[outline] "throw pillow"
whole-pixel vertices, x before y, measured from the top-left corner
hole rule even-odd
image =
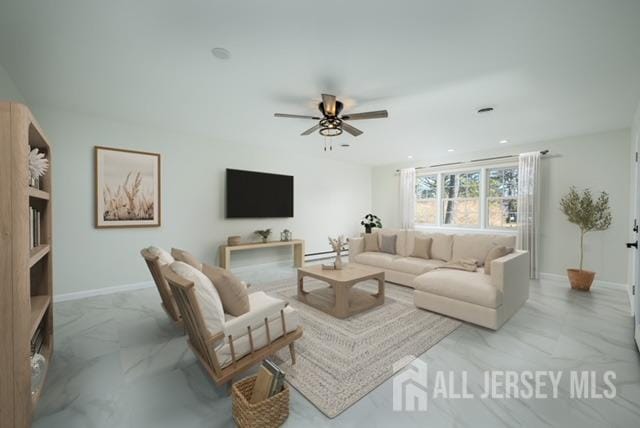
[[[415,236],[414,241],[414,247],[413,252],[410,256],[426,259],[430,259],[430,252],[431,248],[432,238]]]
[[[381,235],[381,251],[386,253],[395,255],[396,253],[397,240],[398,236],[396,235]]]
[[[194,256],[190,253],[186,251],[174,248],[171,249],[171,254],[176,261],[180,261],[186,263],[195,268],[202,271],[202,263]]]
[[[369,234],[364,234],[364,251],[367,252],[379,252],[380,250],[378,243],[378,238],[377,233],[371,233]]]
[[[146,249],[149,253],[158,258],[158,262],[161,266],[164,265],[173,263],[175,261],[173,257],[165,250],[154,246],[151,246]]]
[[[513,252],[513,248],[508,248],[504,246],[496,246],[489,251],[485,260],[484,265],[484,270],[485,274],[490,275],[491,273],[491,262],[496,259],[503,257]]]
[[[175,273],[188,281],[193,282],[196,299],[200,307],[205,325],[211,334],[216,334],[222,331],[225,323],[224,312],[220,296],[208,277],[198,270],[186,263],[177,261],[172,263],[170,267]]]
[[[433,259],[441,260],[446,262],[452,260],[453,235],[442,234],[438,233],[430,234],[430,236],[433,239],[430,251],[430,257]]]
[[[203,273],[210,279],[220,296],[225,312],[236,317],[249,312],[250,308],[247,286],[228,270],[218,267],[211,266],[207,264],[203,264]]]

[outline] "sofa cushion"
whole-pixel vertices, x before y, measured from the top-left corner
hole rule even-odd
[[[419,275],[432,270],[444,264],[445,262],[438,260],[427,260],[422,258],[410,257],[401,257],[392,261],[390,269],[397,271],[415,275]]]
[[[364,251],[367,252],[378,252],[380,251],[377,233],[368,233],[370,234],[365,234],[363,235],[364,241]]]
[[[234,274],[227,270],[222,268],[204,264],[202,271],[211,281],[218,292],[225,312],[237,317],[246,313],[253,309],[250,306],[249,297],[246,284],[239,280]]]
[[[401,256],[378,252],[365,252],[360,254],[356,255],[355,260],[358,263],[382,268],[387,269],[391,269],[392,262]]]
[[[179,249],[175,248],[172,248],[171,255],[176,261],[180,261],[186,263],[195,268],[202,271],[202,262],[190,253],[184,250]]]
[[[470,272],[454,270],[436,270],[418,276],[414,281],[414,289],[425,292],[490,308],[496,308],[502,304],[502,293],[494,287],[491,281],[491,276],[484,274],[481,270],[477,272]]]
[[[194,284],[195,296],[200,308],[205,325],[211,334],[216,334],[222,331],[225,323],[224,311],[220,297],[216,289],[208,277],[198,270],[191,266],[183,262],[177,262],[171,263],[170,268],[178,275]]]
[[[161,248],[153,246],[147,248],[148,253],[158,258],[158,264],[162,266],[163,265],[171,264],[175,261],[173,257],[165,250]]]
[[[396,245],[396,254],[403,256],[407,256],[411,254],[407,250],[407,231],[403,229],[387,229],[383,228],[378,230],[379,246],[382,247],[382,236],[390,236],[394,235],[397,236]]]
[[[424,235],[431,238],[432,242],[431,246],[430,253],[431,258],[439,260],[448,261],[452,260],[452,254],[453,236],[451,235],[436,233]]]
[[[468,259],[474,259],[479,261],[479,263],[483,264],[490,250],[496,246],[515,247],[515,236],[501,235],[471,234],[453,235],[453,260]]]
[[[496,259],[503,257],[509,254],[513,251],[513,248],[509,248],[504,246],[496,246],[491,249],[488,253],[484,263],[484,268],[485,274],[490,275],[491,273],[491,262]]]
[[[432,238],[421,236],[415,236],[413,243],[413,249],[410,257],[416,257],[424,259],[431,259],[430,255],[432,240]]]
[[[381,243],[380,248],[382,252],[390,254],[397,254],[396,248],[397,246],[397,241],[398,235],[389,235],[381,234]]]

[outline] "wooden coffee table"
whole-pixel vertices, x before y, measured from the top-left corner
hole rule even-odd
[[[384,287],[385,275],[383,270],[368,266],[353,264],[346,264],[342,270],[323,270],[320,264],[298,269],[298,300],[338,318],[344,318],[384,304]],[[304,277],[310,277],[320,280],[329,284],[329,288],[322,288],[310,291],[304,291]],[[375,278],[378,282],[378,291],[374,295],[361,289],[353,288],[355,284]],[[329,293],[330,289],[333,289],[333,293]]]

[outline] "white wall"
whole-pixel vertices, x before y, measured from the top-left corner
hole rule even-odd
[[[476,159],[543,149],[549,149],[550,153],[542,162],[543,177],[541,219],[541,272],[564,275],[566,267],[576,267],[578,260],[578,229],[567,221],[559,209],[559,200],[572,184],[580,188],[589,187],[595,192],[605,191],[609,193],[613,216],[613,224],[609,230],[588,235],[586,241],[585,268],[597,271],[597,279],[628,284],[628,255],[624,244],[628,238],[628,231],[631,226],[629,220],[630,167],[629,158],[631,136],[629,129],[611,132],[567,138],[533,144],[508,146],[473,154],[436,157],[428,160],[374,168],[372,180],[372,211],[381,217],[385,226],[397,228],[400,224],[398,205],[398,176],[393,173],[399,167],[415,166]]]
[[[359,231],[359,220],[371,207],[371,167],[322,159],[322,152],[313,158],[239,145],[225,144],[205,138],[165,132],[155,129],[110,121],[94,117],[34,107],[33,111],[54,147],[53,165],[54,249],[55,294],[60,294],[151,280],[139,253],[140,249],[152,244],[167,248],[174,246],[186,249],[208,262],[216,261],[218,247],[230,235],[242,235],[247,239],[256,239],[251,233],[257,229],[272,228],[278,240],[281,229],[290,228],[295,238],[306,239],[306,253],[330,250],[326,235],[353,235]],[[93,148],[97,145],[133,149],[162,153],[162,227],[154,228],[98,230],[94,228],[94,181]],[[224,181],[225,167],[294,175],[295,218],[289,219],[224,220]],[[234,255],[233,266],[291,259],[290,250],[277,249]]]
[[[25,100],[9,75],[0,63],[0,101],[15,101],[22,102]]]

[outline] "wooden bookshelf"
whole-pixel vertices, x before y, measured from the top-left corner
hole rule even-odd
[[[0,102],[0,201],[0,255],[0,425],[22,428],[31,426],[32,413],[42,392],[46,385],[45,381],[38,385],[31,386],[31,345],[36,336],[41,343],[40,352],[47,361],[46,368],[50,367],[53,353],[52,254],[52,185],[51,180],[52,148],[27,106],[18,103]],[[49,161],[49,170],[40,180],[40,188],[29,187],[28,166],[28,154],[33,147],[44,153]],[[30,210],[32,206],[39,212],[39,245],[30,249]]]

